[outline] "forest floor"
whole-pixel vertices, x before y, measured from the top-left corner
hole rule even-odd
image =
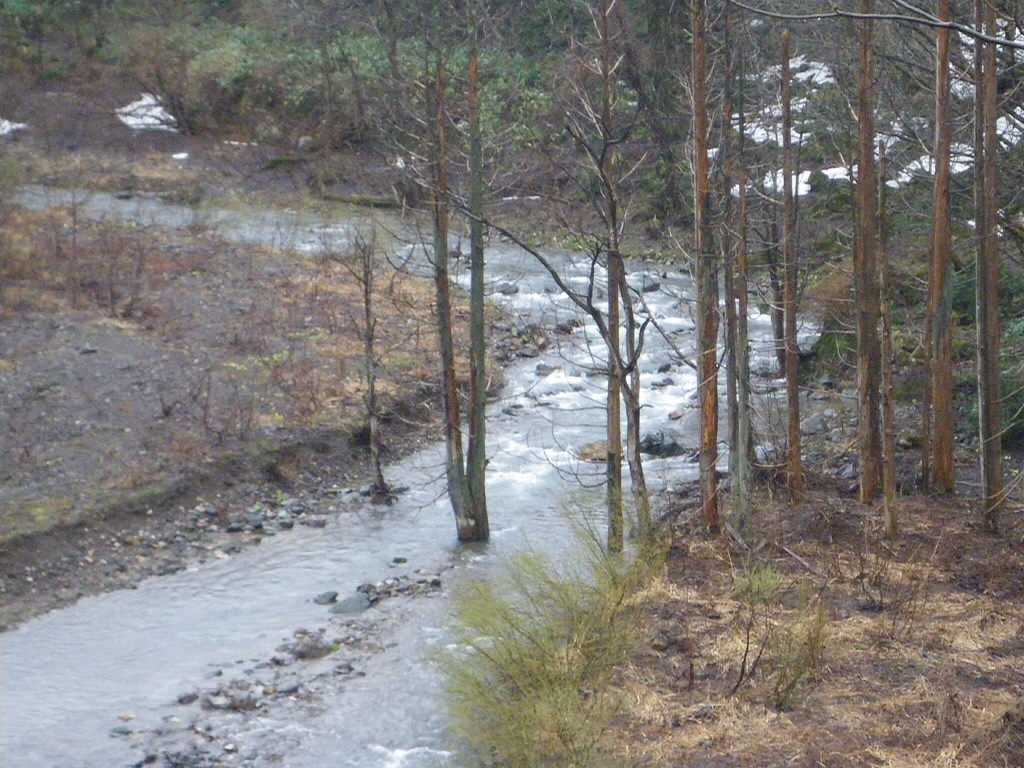
[[[758,496],[747,549],[728,538],[709,540],[690,520],[678,527],[664,575],[650,588],[649,645],[620,676],[628,718],[621,724],[620,754],[630,765],[735,768],[789,766],[856,768],[864,766],[1005,768],[1024,765],[1024,525],[1019,488],[1013,491],[999,536],[986,532],[980,524],[974,484],[961,483],[956,496],[900,495],[895,504],[902,528],[896,541],[885,540],[881,505],[859,504],[849,482],[835,477],[840,462],[810,467],[810,487],[799,502],[790,501],[785,491]],[[965,449],[959,457],[959,476],[970,479],[975,452]],[[1011,477],[1020,471],[1019,458],[1011,457]],[[824,441],[811,438],[812,451]]]

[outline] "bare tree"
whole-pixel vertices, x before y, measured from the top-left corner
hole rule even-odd
[[[448,268],[449,252],[450,200],[447,93],[448,87],[446,56],[440,50],[431,55],[432,81],[428,86],[428,113],[430,136],[431,211],[433,224],[433,262],[437,307],[437,321],[440,353],[446,451],[445,467],[448,493],[455,517],[459,541],[481,541],[489,538],[489,526],[486,507],[475,498],[468,478],[461,423],[459,386],[456,379],[450,282]]]

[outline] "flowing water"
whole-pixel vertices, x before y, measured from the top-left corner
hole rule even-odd
[[[599,484],[603,467],[576,459],[577,447],[603,437],[605,379],[593,372],[602,368],[600,341],[587,321],[539,356],[508,368],[506,389],[489,410],[488,483],[492,539],[486,546],[459,547],[450,510],[443,493],[441,446],[433,446],[385,470],[386,477],[413,489],[388,509],[364,507],[342,513],[323,530],[296,529],[234,556],[143,582],[137,589],[95,596],[0,635],[0,763],[7,768],[113,768],[131,765],[143,757],[140,739],[111,733],[126,720],[134,735],[171,731],[187,718],[176,697],[241,674],[273,656],[276,647],[298,627],[329,627],[328,636],[344,632],[311,597],[331,588],[342,592],[395,575],[394,557],[408,560],[401,568],[443,571],[444,591],[427,597],[391,599],[360,616],[375,623],[384,649],[361,660],[360,675],[318,686],[318,706],[282,703],[263,714],[232,719],[227,764],[407,768],[448,763],[444,719],[439,706],[439,677],[430,650],[445,641],[451,591],[493,572],[508,555],[527,548],[569,558],[579,525],[601,532],[603,505]],[[78,201],[85,213],[174,227],[202,223],[225,237],[311,251],[347,237],[347,226],[307,214],[195,210],[150,199],[123,200],[93,193]],[[513,316],[550,325],[579,317],[540,267],[518,249],[496,243],[487,253],[494,300]],[[696,445],[695,375],[691,369],[677,362],[667,374],[656,369],[672,359],[666,343],[650,331],[642,363],[645,428],[671,430],[683,444]],[[656,280],[661,287],[643,294],[653,314],[682,350],[693,348],[690,283],[682,273],[653,274],[640,271],[630,276],[637,288]],[[697,465],[679,457],[647,461],[648,482],[656,489],[693,480]],[[587,284],[587,264],[565,253],[550,255],[576,286]],[[43,207],[68,200],[67,193],[31,187],[22,194],[22,204]],[[751,338],[770,338],[768,316],[751,316]],[[410,262],[419,263],[423,250],[405,249]],[[683,418],[670,422],[669,413],[682,407]],[[538,363],[554,370],[539,376]]]

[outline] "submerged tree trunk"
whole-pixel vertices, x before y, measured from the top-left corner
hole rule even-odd
[[[998,225],[998,182],[997,171],[999,140],[996,128],[997,96],[997,75],[996,46],[991,43],[978,43],[982,50],[981,87],[980,91],[982,136],[981,153],[976,153],[976,165],[982,166],[978,221],[979,245],[976,261],[976,311],[977,315],[979,426],[983,513],[985,528],[994,532],[998,530],[999,516],[1004,503],[1002,467],[1000,396],[1000,345]],[[984,28],[988,35],[997,35],[996,12],[993,3],[984,3]],[[979,16],[978,27],[982,26]]]
[[[880,394],[880,353],[878,333],[879,301],[877,266],[877,216],[874,129],[874,48],[872,19],[860,20],[860,45],[858,111],[859,160],[857,186],[858,219],[855,270],[858,304],[857,327],[858,353],[858,422],[860,465],[860,501],[869,502],[878,494],[881,478],[881,436],[879,408]],[[859,9],[862,14],[872,14],[873,0],[860,0]]]
[[[930,450],[930,457],[922,456],[922,480],[941,492],[948,493],[954,489],[953,462],[954,434],[951,298],[952,243],[950,206],[952,121],[950,106],[950,30],[940,29],[936,32],[935,151],[935,174],[932,251],[926,331],[930,355],[930,367],[925,405],[929,409],[924,415],[928,440],[923,442],[922,451]],[[942,19],[951,19],[951,0],[941,0],[939,12]],[[932,478],[927,477],[930,464]]]
[[[718,287],[717,268],[711,233],[710,210],[710,172],[708,155],[709,117],[707,89],[707,51],[706,0],[695,0],[692,6],[692,79],[694,134],[695,249],[698,316],[698,394],[701,410],[701,433],[699,467],[702,513],[708,532],[717,533],[719,529],[717,462],[718,418],[717,340],[718,330]]]
[[[791,109],[790,33],[787,29],[783,35],[782,57],[783,163],[784,193],[783,226],[785,365],[787,397],[787,455],[786,470],[787,484],[794,498],[798,499],[803,487],[803,476],[801,452],[799,389],[799,350],[797,344],[796,294],[797,290],[796,233],[796,213],[794,179],[795,158],[791,138],[792,119]]]

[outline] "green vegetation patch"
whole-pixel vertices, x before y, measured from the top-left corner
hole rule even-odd
[[[475,585],[457,600],[455,630],[457,649],[442,659],[448,680],[447,701],[455,731],[467,756],[466,764],[498,764],[524,768],[587,767],[613,764],[609,757],[609,728],[621,709],[621,700],[611,681],[616,670],[637,646],[642,605],[638,594],[650,567],[609,557],[594,546],[578,569],[560,568],[542,555],[521,555],[510,562],[498,584]]]

